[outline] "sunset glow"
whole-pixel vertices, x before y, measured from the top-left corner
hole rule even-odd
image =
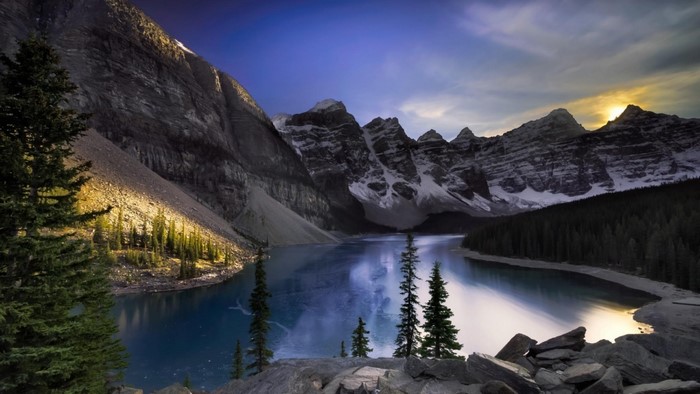
[[[608,121],[612,121],[614,120],[622,114],[625,109],[625,106],[617,106],[609,108],[609,112]]]

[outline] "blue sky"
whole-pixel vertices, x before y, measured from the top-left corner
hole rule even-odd
[[[238,80],[270,116],[280,112],[297,113],[305,111],[324,98],[341,100],[362,126],[377,116],[398,118],[408,134],[415,138],[432,127],[449,140],[467,125],[478,135],[497,135],[561,107],[566,108],[588,129],[598,128],[630,102],[647,109],[687,117],[700,117],[700,1],[606,1],[549,1],[355,0],[351,1],[317,0],[132,0],[138,6],[183,44]]]

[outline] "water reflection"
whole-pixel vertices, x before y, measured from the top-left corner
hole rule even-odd
[[[348,346],[359,315],[367,322],[374,357],[392,355],[401,298],[398,289],[401,276],[398,264],[405,242],[405,235],[380,237],[358,238],[340,245],[300,246],[273,249],[267,264],[268,282],[271,293],[272,328],[269,340],[276,358],[301,357],[329,357],[338,354],[341,340]],[[651,300],[643,294],[584,276],[553,271],[531,270],[484,262],[469,261],[454,251],[462,238],[457,236],[420,236],[415,238],[421,262],[417,275],[427,281],[433,261],[440,260],[450,296],[447,303],[455,313],[453,321],[460,330],[458,338],[464,345],[464,355],[476,351],[493,354],[518,331],[542,340],[584,324],[588,329],[587,340],[609,339],[638,330],[628,311]],[[120,297],[115,308],[121,337],[132,355],[126,381],[147,390],[165,386],[189,374],[195,386],[211,389],[226,382],[236,338],[246,345],[249,321],[248,298],[253,286],[253,271],[250,267],[225,284],[180,292]],[[424,303],[428,299],[427,284],[419,287],[419,299]]]

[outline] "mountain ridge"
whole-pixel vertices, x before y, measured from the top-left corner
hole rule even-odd
[[[346,146],[349,156],[361,152],[367,163],[364,170],[355,167],[354,171],[338,173],[333,170],[334,164],[327,165],[320,161],[310,162],[309,157],[323,157],[330,140],[345,140],[333,132],[338,124],[306,122],[302,127],[294,122],[278,121],[275,125],[288,143],[294,147],[315,180],[318,173],[329,172],[345,179],[344,184],[336,179],[335,186],[339,190],[347,188],[354,199],[361,203],[369,220],[398,229],[409,229],[419,224],[430,215],[446,212],[458,212],[475,217],[500,216],[613,191],[625,190],[643,185],[663,183],[695,176],[700,173],[700,121],[646,111],[635,105],[629,105],[617,119],[594,131],[586,131],[567,110],[560,108],[552,110],[544,117],[527,122],[501,135],[492,137],[476,137],[467,126],[449,143],[436,130],[430,130],[414,140],[406,135],[397,118],[376,118],[361,128],[355,121],[353,127],[362,129],[366,144],[352,149]],[[336,119],[355,119],[347,110],[336,109]],[[326,145],[320,144],[313,136],[323,134]],[[290,117],[304,117],[303,113]]]

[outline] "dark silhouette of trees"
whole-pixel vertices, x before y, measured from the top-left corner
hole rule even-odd
[[[365,323],[360,316],[358,319],[358,325],[352,334],[351,353],[353,357],[362,357],[367,358],[369,352],[373,351],[373,349],[369,347],[369,341],[367,336],[371,333],[365,329]]]
[[[463,242],[463,246],[483,253],[515,257],[523,257],[607,267],[621,271],[642,275],[652,279],[672,283],[680,287],[696,291],[700,289],[700,232],[698,226],[700,222],[700,180],[695,179],[674,184],[603,195],[584,200],[554,206],[510,217],[497,224],[482,228],[469,234]]]
[[[268,320],[270,316],[270,311],[267,300],[271,295],[267,289],[265,268],[264,267],[264,254],[262,249],[260,248],[257,255],[255,266],[255,286],[250,297],[249,304],[252,315],[252,319],[249,330],[252,346],[246,353],[253,357],[253,362],[246,367],[246,369],[252,369],[254,373],[260,373],[269,365],[269,361],[273,356],[273,351],[267,347],[267,334],[269,331],[269,325]]]
[[[424,307],[424,323],[422,327],[424,331],[424,336],[420,353],[423,357],[442,358],[464,358],[455,354],[455,352],[461,349],[462,345],[458,343],[456,335],[459,331],[450,320],[454,313],[445,305],[448,295],[446,288],[446,283],[442,278],[440,270],[440,263],[436,261],[433,267],[430,278],[428,282],[429,288],[430,299]]]
[[[416,354],[421,342],[417,309],[420,305],[418,300],[416,280],[419,280],[416,273],[416,265],[419,261],[417,254],[417,249],[413,243],[413,236],[410,232],[407,236],[407,241],[405,249],[401,256],[401,271],[403,274],[403,279],[400,285],[400,293],[405,297],[400,308],[400,321],[397,327],[399,331],[395,340],[396,348],[393,355],[399,358],[408,357]]]
[[[113,300],[109,290],[104,260],[98,257],[89,243],[66,230],[80,226],[106,212],[79,213],[76,208],[77,194],[88,179],[84,174],[90,163],[83,163],[67,168],[65,161],[74,154],[71,145],[85,132],[87,115],[65,108],[65,97],[76,90],[67,73],[59,64],[59,57],[43,37],[31,36],[20,43],[14,59],[0,55],[3,70],[0,76],[0,218],[0,392],[105,392],[109,383],[125,366],[124,347],[112,336],[118,331],[110,313]]]

